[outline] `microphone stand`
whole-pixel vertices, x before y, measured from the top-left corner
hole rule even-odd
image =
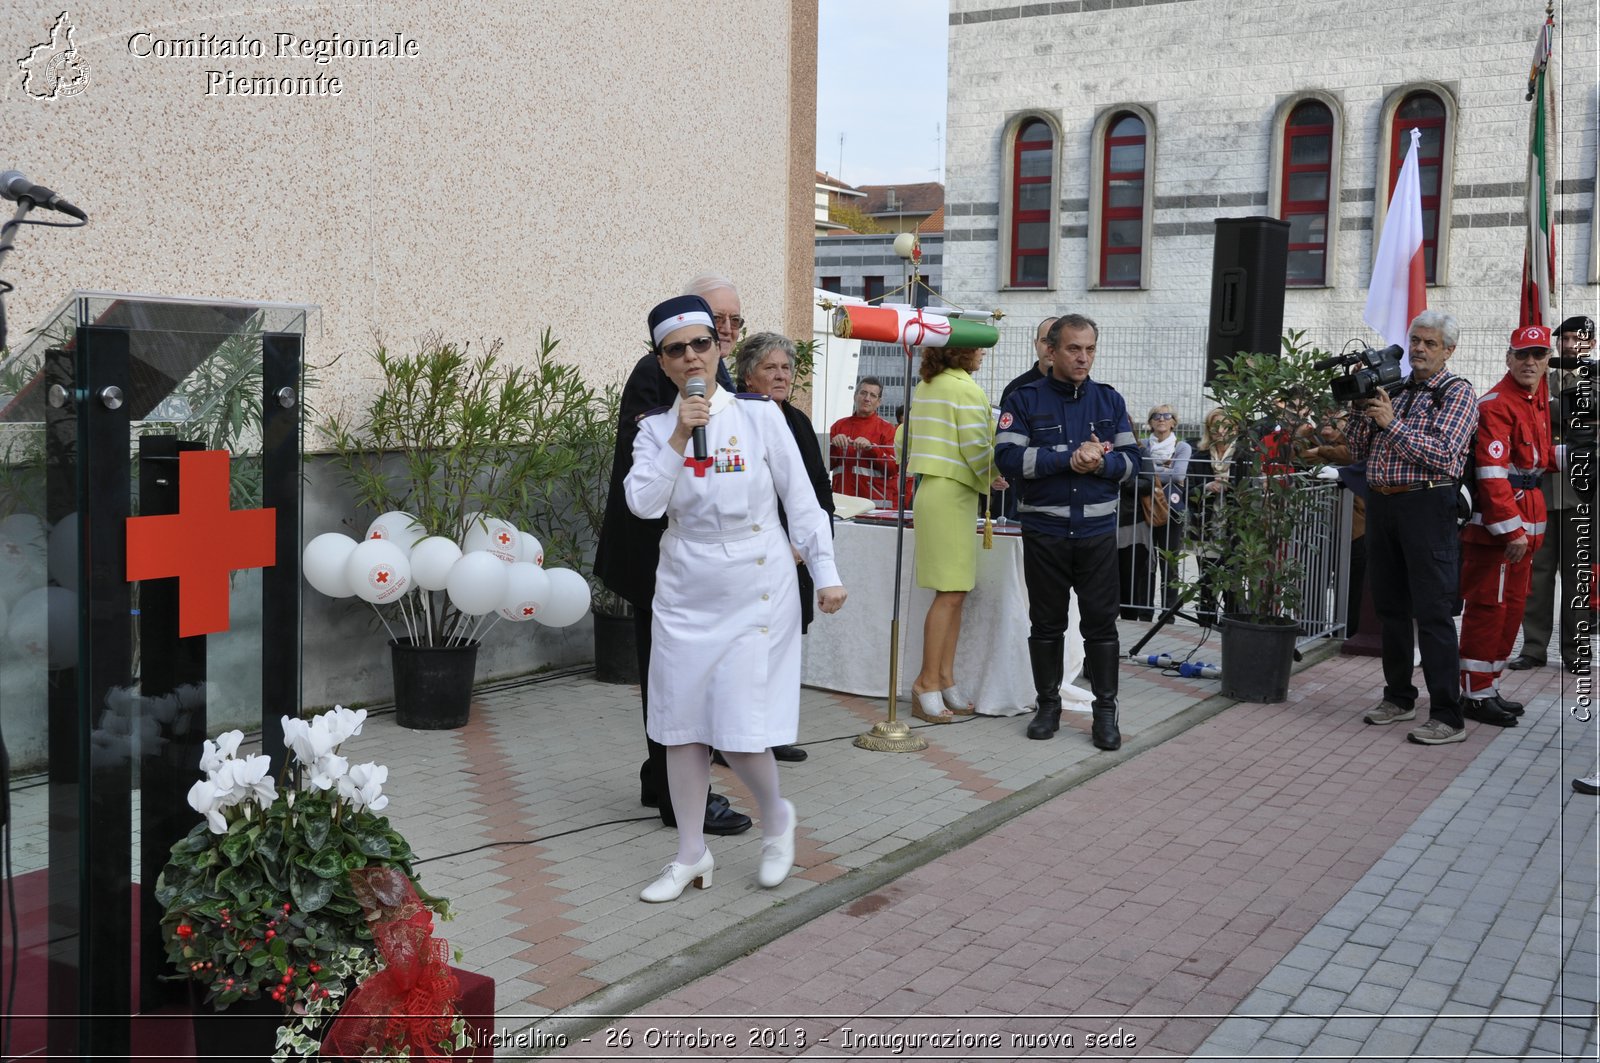
[[[3,265],[4,259],[14,247],[16,235],[19,231],[23,220],[35,205],[30,199],[24,197],[16,200],[16,209],[11,220],[0,226],[0,265]],[[7,345],[7,330],[3,299],[4,294],[12,290],[12,286],[0,279],[0,349],[5,349]]]

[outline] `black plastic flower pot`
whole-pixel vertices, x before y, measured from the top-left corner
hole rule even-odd
[[[599,682],[611,684],[636,684],[640,682],[633,617],[615,616],[593,613],[596,678]]]
[[[1221,638],[1222,670],[1220,694],[1243,702],[1278,703],[1287,700],[1295,646],[1299,632],[1297,623],[1289,618],[1270,618],[1261,623],[1232,613],[1223,617]]]
[[[456,646],[413,645],[409,640],[391,640],[391,645],[397,723],[410,729],[433,730],[462,728],[468,723],[478,648],[477,642]]]

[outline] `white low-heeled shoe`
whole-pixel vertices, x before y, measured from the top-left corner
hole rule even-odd
[[[783,803],[788,811],[789,823],[785,832],[777,837],[763,840],[758,877],[758,883],[765,888],[772,888],[781,884],[793,869],[795,848],[794,839],[797,822],[797,813],[792,803],[784,798]]]
[[[940,691],[944,706],[952,715],[975,715],[975,707],[962,692],[958,686],[953,685]]]
[[[664,868],[659,878],[641,891],[640,900],[651,903],[661,903],[677,899],[691,882],[699,889],[706,889],[712,886],[714,861],[708,847],[700,859],[690,866],[672,862]]]

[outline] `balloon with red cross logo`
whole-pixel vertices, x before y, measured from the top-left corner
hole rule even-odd
[[[536,537],[525,531],[520,533],[521,541],[521,560],[543,567],[545,557],[542,543]]]
[[[518,561],[506,567],[505,593],[498,610],[500,617],[519,623],[533,620],[544,607],[550,591],[550,581],[543,569],[528,561]]]
[[[395,601],[409,589],[411,582],[410,564],[403,551],[394,542],[378,539],[364,541],[352,551],[346,563],[346,576],[356,595],[366,601],[377,604]]]
[[[365,536],[366,540],[380,539],[392,541],[408,556],[416,543],[426,535],[425,529],[411,514],[400,511],[391,511],[380,515],[370,525]]]
[[[522,560],[520,532],[509,522],[495,518],[479,518],[468,529],[463,539],[462,547],[465,554],[485,550],[506,563]]]

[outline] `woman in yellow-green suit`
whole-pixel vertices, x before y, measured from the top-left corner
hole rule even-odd
[[[992,488],[1002,490],[1006,485],[993,470],[994,425],[989,399],[970,375],[978,369],[986,352],[977,348],[924,347],[919,376],[909,412],[910,442],[907,472],[919,478],[913,503],[917,584],[936,592],[925,619],[921,670],[913,683],[914,717],[943,724],[975,710],[956,685],[954,664],[965,598],[976,582],[977,517],[980,497]]]

